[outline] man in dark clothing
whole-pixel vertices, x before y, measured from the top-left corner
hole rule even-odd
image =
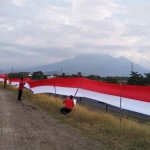
[[[22,92],[25,84],[23,80],[23,78],[21,78],[21,80],[19,84],[18,95],[18,100],[21,101]]]
[[[63,102],[65,105],[66,106],[62,108],[61,107],[60,112],[64,114],[64,115],[72,111],[72,109],[74,106],[73,96],[71,94],[68,99],[67,97]]]
[[[7,76],[5,76],[4,79],[4,90],[6,88],[7,78]]]

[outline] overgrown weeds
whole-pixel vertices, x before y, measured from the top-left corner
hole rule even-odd
[[[112,150],[149,150],[150,148],[150,123],[140,123],[134,120],[130,119],[122,119],[121,123],[120,124],[120,120],[115,117],[111,114],[110,114],[103,112],[95,112],[91,110],[89,110],[85,107],[78,104],[76,105],[71,113],[65,116],[59,113],[59,109],[63,106],[62,101],[63,100],[57,97],[51,96],[48,94],[39,94],[35,95],[30,91],[25,89],[23,92],[23,99],[26,99],[32,103],[32,104],[45,110],[56,118],[62,121],[79,129],[84,134],[90,138],[101,141],[105,146]],[[17,89],[11,86],[7,85],[7,89],[17,93]],[[2,83],[1,86],[2,88]]]

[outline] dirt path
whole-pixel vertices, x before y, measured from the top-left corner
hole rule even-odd
[[[0,150],[103,150],[101,143],[92,141],[80,135],[66,125],[58,123],[57,120],[54,119],[50,116],[44,112],[40,110],[33,107],[24,100],[22,101],[24,102],[18,102],[17,100],[17,96],[12,93],[6,89],[0,89]]]

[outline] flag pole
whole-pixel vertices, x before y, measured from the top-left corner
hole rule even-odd
[[[78,87],[76,92],[73,98],[75,97],[82,83],[84,79],[84,75],[79,85],[79,87]]]
[[[57,101],[56,88],[56,82],[54,77],[54,87],[56,100]]]
[[[120,124],[121,122],[122,117],[121,119],[122,114],[122,104],[121,106],[122,102],[122,83],[120,83]]]

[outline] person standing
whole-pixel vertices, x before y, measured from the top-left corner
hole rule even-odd
[[[22,93],[25,83],[24,82],[22,77],[21,80],[19,84],[18,93],[18,100],[21,101]]]
[[[4,79],[4,90],[6,88],[7,80],[7,76],[5,76]]]
[[[65,105],[65,107],[61,108],[60,110],[61,114],[62,112],[65,116],[68,112],[69,114],[72,110],[72,109],[74,106],[73,96],[71,94],[68,99],[67,97],[63,102]]]

